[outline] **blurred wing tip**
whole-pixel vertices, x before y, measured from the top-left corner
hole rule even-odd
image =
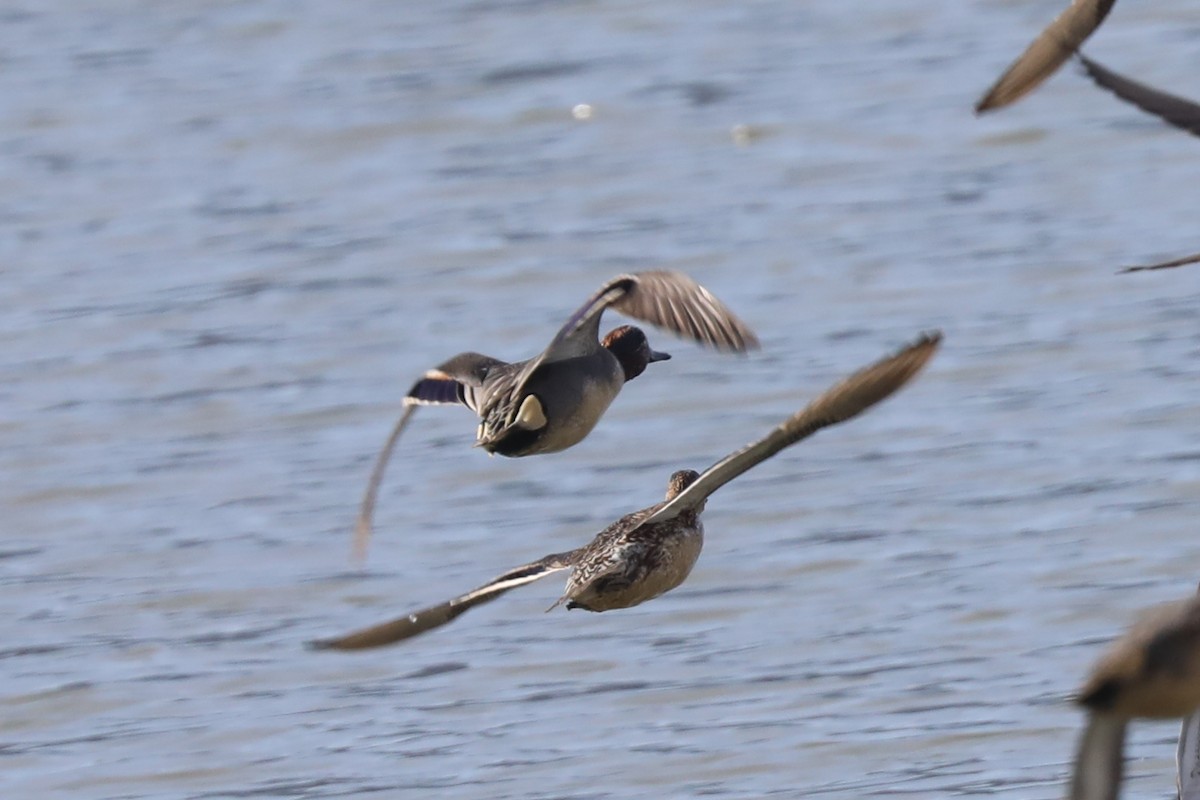
[[[1117,274],[1122,274],[1169,269],[1192,264],[1200,263],[1200,253],[1173,260],[1148,264],[1128,266],[1119,270]]]
[[[980,116],[1001,106],[994,101],[991,91],[974,104],[974,112],[976,116]]]
[[[888,360],[900,366],[904,376],[902,380],[906,382],[925,366],[937,351],[943,339],[943,333],[939,330],[933,330],[922,333],[913,343],[906,346]]]
[[[1037,85],[1037,81],[1030,83],[1016,83],[1010,74],[1017,64],[1015,64],[993,84],[975,104],[974,111],[977,116],[1009,106],[1020,99]]]
[[[305,649],[312,651],[322,651],[336,649],[337,639],[314,639],[304,642]]]
[[[928,357],[939,347],[944,338],[941,331],[934,329],[920,334],[916,340],[902,348],[896,355],[899,356],[925,351]]]
[[[355,526],[352,554],[353,560],[360,565],[365,560],[372,535],[372,523],[368,516],[360,515]]]

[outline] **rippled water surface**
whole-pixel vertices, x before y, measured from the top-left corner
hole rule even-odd
[[[1101,645],[1145,605],[1189,593],[1200,576],[1200,269],[1116,276],[1118,266],[1199,250],[1200,143],[1120,105],[1069,67],[1021,105],[980,120],[971,103],[1064,3],[997,0],[330,3],[10,3],[0,25],[0,421],[1,787],[5,798],[457,797],[528,798],[1061,796],[1079,717],[1067,700]],[[490,459],[470,447],[475,422],[461,409],[421,410],[384,485],[371,557],[361,569],[350,561],[350,528],[367,472],[413,378],[461,349],[518,359],[539,351],[568,312],[607,277],[638,267],[688,270],[760,332],[764,350],[742,359],[716,355],[658,332],[651,341],[676,355],[629,386],[591,437],[568,453],[518,460]],[[685,586],[647,605],[614,614],[542,613],[562,588],[555,579],[530,586],[405,646],[351,655],[307,652],[302,643],[440,600],[534,557],[578,545],[619,515],[659,500],[673,469],[704,466],[765,431],[834,379],[933,327],[946,331],[944,350],[916,384],[868,415],[783,453],[709,501],[707,550]],[[1195,95],[1200,18],[1193,2],[1120,3],[1088,49],[1102,63],[1168,89]],[[1173,724],[1136,728],[1127,796],[1164,797],[1172,790]]]

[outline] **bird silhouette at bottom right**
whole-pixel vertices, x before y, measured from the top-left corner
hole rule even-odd
[[[1139,718],[1163,719],[1184,717],[1178,753],[1178,779],[1180,800],[1198,800],[1200,793],[1197,736],[1200,721],[1200,596],[1151,609],[1100,658],[1078,695],[1077,702],[1087,710],[1087,719],[1076,751],[1069,800],[1117,800],[1123,776],[1124,746],[1129,722]]]

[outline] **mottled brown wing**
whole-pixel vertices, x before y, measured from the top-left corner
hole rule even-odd
[[[1007,70],[976,105],[975,113],[981,113],[1011,104],[1035,88],[1058,69],[1100,25],[1111,9],[1116,0],[1073,0],[1069,7],[1054,20]]]
[[[582,344],[576,337],[583,336],[590,347],[598,335],[599,317],[605,308],[611,307],[623,314],[668,330],[719,350],[742,352],[759,347],[759,342],[753,331],[708,290],[684,273],[673,271],[647,271],[617,276],[606,283],[574,313],[562,327],[545,354],[547,361],[575,355]]]
[[[1110,70],[1080,53],[1079,58],[1089,76],[1098,85],[1121,99],[1174,126],[1189,132],[1200,137],[1200,104],[1185,98],[1169,94],[1132,80]]]
[[[365,628],[340,637],[309,642],[311,649],[355,650],[373,648],[393,644],[447,624],[470,609],[491,601],[512,589],[537,580],[552,573],[570,568],[576,551],[554,554],[509,571],[472,591],[446,602],[425,608],[394,620]]]
[[[411,416],[418,406],[407,404],[377,457],[367,484],[356,521],[353,548],[353,557],[357,562],[365,559],[372,532],[374,510],[377,500],[378,490],[394,449]]]
[[[827,390],[802,410],[786,420],[765,437],[730,455],[713,465],[686,489],[643,522],[648,524],[672,518],[685,509],[696,506],[719,488],[756,465],[823,428],[848,420],[886,398],[907,383],[933,356],[942,338],[939,332],[923,335],[917,342],[897,353],[857,372]]]
[[[742,352],[759,347],[759,341],[751,329],[707,289],[682,272],[672,271],[647,271],[631,275],[635,280],[630,290],[613,303],[613,308],[628,316],[645,321],[719,350]]]

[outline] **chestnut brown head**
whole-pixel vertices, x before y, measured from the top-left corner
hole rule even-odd
[[[688,469],[674,472],[669,478],[665,499],[666,503],[671,501],[697,481],[700,476],[696,471]],[[702,500],[696,505],[683,512],[677,519],[681,519],[690,524],[694,524],[699,514],[703,512],[706,502]]]
[[[699,473],[694,470],[680,470],[673,473],[669,480],[665,499],[669,501],[676,497],[699,478]]]
[[[649,363],[671,359],[669,354],[652,350],[643,331],[634,326],[624,325],[610,331],[600,343],[613,354],[621,365],[624,372],[625,381],[629,381],[641,374]]]

